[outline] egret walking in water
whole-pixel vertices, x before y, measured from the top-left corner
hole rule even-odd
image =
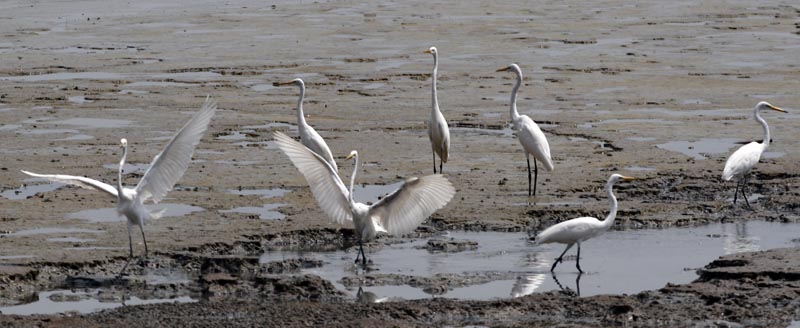
[[[551,157],[549,144],[544,134],[539,127],[531,118],[526,115],[520,115],[517,110],[516,102],[518,91],[522,83],[523,79],[521,70],[517,64],[512,64],[507,67],[499,69],[496,72],[511,71],[516,74],[517,80],[515,85],[512,91],[510,105],[510,115],[519,141],[523,147],[526,157],[528,168],[528,179],[529,185],[528,192],[529,196],[535,195],[538,176],[538,171],[537,160],[541,162],[547,171],[552,171],[554,167]],[[533,185],[531,181],[530,155],[534,156],[534,168]]]
[[[273,84],[274,86],[295,85],[299,87],[300,91],[297,106],[298,131],[301,139],[302,144],[321,156],[338,172],[338,167],[328,146],[324,140],[306,121],[304,116],[303,105],[305,90],[305,85],[302,79],[298,78],[293,80],[285,82],[277,82]]]
[[[195,149],[207,129],[216,109],[216,103],[207,98],[200,111],[196,113],[178,132],[160,153],[153,160],[148,169],[135,188],[129,188],[123,187],[123,168],[128,152],[128,142],[124,138],[119,141],[123,152],[119,165],[117,186],[112,186],[100,181],[84,177],[58,174],[39,174],[26,171],[21,171],[30,176],[47,179],[53,182],[59,182],[93,190],[101,191],[109,195],[117,198],[117,214],[127,217],[130,257],[118,275],[121,276],[134,256],[132,238],[132,226],[137,224],[141,232],[145,249],[144,258],[147,258],[148,251],[143,226],[147,221],[160,217],[163,211],[150,212],[143,204],[146,200],[150,199],[155,203],[160,202],[182,176],[188,167]]]
[[[443,163],[447,162],[449,154],[450,141],[449,128],[445,119],[439,108],[437,93],[438,55],[438,51],[436,47],[431,47],[424,53],[429,53],[433,55],[434,63],[432,74],[432,106],[431,115],[428,124],[428,134],[431,144],[433,155],[433,166],[434,174],[437,173],[435,162],[436,154],[440,159],[439,173],[443,173]]]
[[[617,200],[612,190],[614,184],[621,180],[632,180],[635,178],[623,176],[618,174],[612,174],[605,187],[611,203],[611,208],[609,213],[605,220],[601,221],[593,217],[582,217],[573,219],[559,223],[547,228],[536,236],[535,241],[538,244],[551,243],[559,243],[567,245],[565,249],[553,264],[550,271],[554,270],[558,263],[563,261],[564,254],[577,243],[578,249],[577,253],[576,266],[579,272],[583,273],[579,264],[581,244],[582,242],[599,235],[603,233],[613,226],[615,219],[618,205]]]
[[[727,160],[723,171],[722,178],[724,181],[728,181],[737,176],[737,184],[734,196],[734,204],[736,203],[739,189],[749,209],[750,207],[745,191],[749,173],[758,162],[762,154],[770,144],[770,132],[766,121],[760,115],[760,111],[764,109],[769,109],[786,113],[783,109],[776,107],[766,102],[760,102],[755,106],[753,115],[755,120],[762,125],[764,133],[763,141],[760,143],[753,141],[741,147],[732,154]]]
[[[275,139],[278,146],[289,158],[306,179],[322,210],[334,221],[340,224],[352,221],[359,246],[359,252],[356,258],[356,264],[361,259],[364,266],[367,262],[362,244],[374,238],[379,231],[395,235],[412,232],[423,221],[437,210],[445,206],[455,194],[455,189],[445,177],[439,174],[407,179],[398,189],[372,205],[356,202],[353,198],[353,188],[359,161],[357,152],[353,150],[346,159],[354,159],[354,167],[348,190],[333,167],[320,156],[281,132],[275,132]]]

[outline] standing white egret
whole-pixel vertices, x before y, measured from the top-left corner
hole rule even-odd
[[[537,160],[541,162],[547,171],[552,171],[554,167],[551,157],[549,145],[545,136],[539,127],[531,118],[526,115],[520,115],[517,110],[516,103],[517,95],[523,79],[521,70],[517,64],[512,64],[507,67],[499,69],[496,72],[511,71],[516,74],[517,80],[515,85],[512,91],[510,105],[510,113],[514,128],[520,143],[523,147],[526,157],[528,168],[529,196],[536,194],[536,183],[538,179],[538,173]],[[530,155],[534,155],[534,172],[533,189],[531,189]]]
[[[576,264],[578,271],[582,273],[579,263],[581,243],[591,238],[598,236],[613,226],[615,219],[618,205],[617,200],[612,190],[614,184],[621,180],[634,180],[634,178],[624,176],[617,174],[612,174],[609,179],[605,187],[611,203],[611,207],[609,215],[602,221],[592,217],[582,217],[573,219],[559,223],[547,228],[536,236],[535,241],[538,244],[551,243],[559,243],[567,245],[565,249],[553,264],[550,271],[552,272],[558,263],[563,261],[564,254],[574,245],[578,245]]]
[[[741,192],[749,209],[750,205],[745,192],[745,188],[749,173],[752,169],[759,161],[762,153],[766,150],[770,143],[770,132],[766,121],[760,115],[760,110],[765,109],[769,109],[786,113],[786,111],[763,101],[757,104],[754,109],[754,119],[763,126],[764,134],[764,140],[760,143],[753,141],[741,147],[732,154],[727,160],[723,171],[722,178],[724,181],[728,181],[735,176],[737,176],[737,184],[734,196],[734,204],[736,203],[741,184]]]
[[[129,188],[123,187],[123,168],[128,152],[128,144],[126,138],[120,139],[120,146],[123,152],[119,165],[117,186],[115,187],[100,181],[84,177],[58,174],[38,174],[22,170],[25,174],[35,177],[47,179],[51,181],[73,185],[87,189],[101,191],[118,199],[117,211],[120,216],[124,215],[127,219],[127,225],[129,240],[130,257],[119,274],[121,276],[134,256],[131,231],[132,225],[139,225],[145,248],[144,259],[148,253],[147,245],[143,229],[143,225],[150,220],[160,217],[163,211],[150,212],[142,203],[151,198],[154,204],[160,202],[173,187],[186,171],[190,162],[195,148],[199,143],[213,116],[217,107],[216,103],[207,98],[200,111],[196,113],[177,133],[161,152],[154,158],[149,167],[135,188]]]
[[[356,258],[356,264],[361,256],[364,266],[367,262],[363,247],[363,243],[374,238],[379,231],[395,235],[411,232],[423,221],[437,210],[445,206],[455,194],[455,189],[447,178],[439,174],[426,176],[419,178],[413,177],[406,180],[398,189],[372,205],[356,202],[353,198],[353,188],[359,162],[358,153],[354,150],[347,156],[347,160],[354,158],[354,167],[348,191],[334,168],[320,156],[281,132],[275,132],[275,139],[278,146],[289,158],[306,179],[322,210],[334,221],[340,224],[352,221],[359,244],[359,253]]]
[[[449,127],[444,117],[439,108],[437,93],[438,55],[438,51],[436,47],[431,47],[424,52],[429,53],[433,55],[434,63],[432,74],[432,106],[431,115],[428,124],[428,135],[431,143],[433,155],[433,164],[434,174],[437,173],[435,162],[436,155],[439,155],[440,159],[439,173],[443,173],[442,166],[448,159],[450,143]]]
[[[298,86],[300,90],[297,107],[298,130],[302,144],[321,156],[330,163],[334,170],[338,172],[338,167],[328,146],[322,137],[306,122],[302,106],[305,92],[305,85],[302,79],[297,78],[293,80],[285,82],[277,82],[273,84],[274,86],[293,85]]]

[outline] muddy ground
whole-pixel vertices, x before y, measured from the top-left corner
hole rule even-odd
[[[301,175],[270,142],[275,129],[294,134],[296,88],[272,88],[271,83],[303,77],[308,88],[304,107],[310,123],[326,138],[347,177],[353,165],[342,160],[351,149],[358,149],[364,162],[357,183],[386,184],[433,171],[425,122],[429,113],[431,56],[421,52],[434,44],[440,51],[439,102],[452,130],[451,158],[444,170],[459,194],[413,235],[376,240],[370,248],[449,230],[534,231],[561,220],[586,215],[605,217],[608,205],[601,188],[610,173],[618,172],[641,179],[616,188],[621,207],[615,230],[699,225],[719,221],[760,220],[795,222],[800,218],[796,147],[800,76],[797,59],[800,7],[790,1],[726,2],[501,2],[324,2],[200,1],[190,5],[115,1],[39,2],[7,1],[0,5],[0,133],[2,144],[0,222],[0,304],[11,305],[29,301],[41,290],[99,287],[110,299],[126,294],[160,297],[193,296],[200,303],[127,307],[82,317],[0,317],[0,321],[18,324],[101,325],[123,321],[131,325],[146,325],[156,318],[165,324],[214,324],[213,320],[294,325],[330,323],[377,325],[547,325],[565,320],[570,325],[651,324],[688,325],[726,321],[747,325],[783,325],[798,318],[796,269],[781,262],[797,263],[798,249],[738,255],[709,264],[697,282],[629,296],[579,298],[553,293],[490,302],[430,300],[354,306],[352,298],[318,277],[290,274],[319,263],[292,261],[259,264],[258,255],[274,247],[342,249],[352,246],[352,231],[329,221],[319,209]],[[128,256],[124,222],[74,218],[73,212],[114,207],[114,199],[69,186],[18,198],[15,189],[30,183],[18,170],[83,175],[113,183],[119,158],[118,140],[125,136],[133,149],[128,161],[145,166],[208,94],[218,100],[220,108],[187,173],[166,202],[198,206],[205,210],[159,220],[146,227],[150,257],[124,280],[111,279]],[[494,70],[518,62],[526,75],[518,104],[521,111],[540,123],[551,145],[556,171],[540,173],[538,196],[527,198],[525,158],[509,129],[508,100],[513,76]],[[751,108],[762,99],[789,110],[789,114],[764,113],[773,131],[769,157],[761,160],[749,186],[758,196],[751,210],[729,204],[734,184],[718,181],[726,157],[738,143],[761,139],[761,129],[751,118]],[[147,273],[176,269],[186,273],[185,283],[148,284]],[[278,203],[279,220],[260,220],[258,215],[223,211]],[[69,234],[22,234],[18,232],[53,227],[76,229]],[[288,189],[272,199],[232,190]],[[124,182],[135,184],[143,172],[134,170]],[[133,236],[137,253],[144,248],[138,235]]]

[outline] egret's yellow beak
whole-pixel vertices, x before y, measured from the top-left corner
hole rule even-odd
[[[353,158],[355,155],[352,153],[348,155],[345,159],[345,160],[349,160]]]
[[[432,53],[430,49],[426,49],[425,51],[424,49],[424,53],[431,54]]]
[[[636,180],[636,178],[634,177],[623,176],[622,179],[625,181],[629,181]]]
[[[783,108],[776,107],[772,105],[768,104],[767,106],[771,109],[777,111],[785,113],[787,113],[787,111],[782,109]]]
[[[507,71],[511,68],[509,67],[505,67],[503,68],[497,69],[496,72],[502,72]]]
[[[294,83],[294,81],[288,81],[284,82],[277,82],[273,83],[273,86],[278,86],[289,85]]]

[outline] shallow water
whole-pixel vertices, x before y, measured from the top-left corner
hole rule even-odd
[[[100,230],[73,228],[47,227],[37,228],[32,229],[20,230],[6,235],[9,236],[26,236],[44,234],[61,234],[84,233],[103,233],[106,231]]]
[[[234,195],[258,195],[263,196],[260,198],[267,198],[282,197],[291,190],[280,188],[273,188],[271,189],[232,189],[227,192]]]
[[[56,290],[52,291],[42,292],[38,294],[38,300],[30,303],[12,306],[0,307],[0,313],[8,315],[14,314],[19,315],[46,314],[64,313],[68,312],[87,313],[124,306],[165,303],[186,303],[197,302],[197,300],[187,296],[183,296],[171,299],[141,299],[135,296],[131,296],[127,299],[123,301],[101,301],[96,298],[100,293],[99,289],[85,292],[65,290]],[[59,297],[64,295],[68,299],[76,299],[72,301],[55,301],[50,298],[54,296]]]
[[[1,193],[0,192],[0,196],[10,200],[22,200],[39,193],[51,192],[66,185],[62,183],[45,183],[43,184],[26,185],[18,188],[6,190]],[[25,182],[32,180],[41,180],[39,179],[26,179]]]
[[[655,145],[659,148],[682,153],[697,160],[707,159],[706,154],[716,154],[727,153],[736,143],[737,139],[729,138],[707,138],[694,141],[671,141],[666,143]]]
[[[398,189],[405,182],[400,181],[395,183],[384,185],[374,185],[362,184],[354,185],[353,190],[353,197],[355,201],[365,203],[373,203],[377,201],[392,192]]]
[[[117,215],[117,208],[112,208],[90,209],[68,214],[65,217],[69,219],[81,219],[93,222],[108,222],[125,221],[126,217]],[[162,217],[169,217],[184,216],[196,212],[204,211],[205,209],[201,207],[182,204],[163,204],[149,205],[145,205],[151,212],[166,209]]]
[[[279,220],[285,218],[285,214],[278,212],[280,211],[275,210],[288,204],[279,203],[277,204],[265,204],[260,207],[239,207],[228,210],[222,210],[218,212],[223,213],[235,213],[254,214],[259,215],[260,220]]]
[[[782,247],[800,246],[796,240],[800,235],[800,224],[790,224],[751,221],[738,223],[714,224],[701,227],[655,230],[611,231],[585,242],[581,250],[581,267],[587,272],[580,276],[580,296],[602,294],[630,294],[664,287],[668,283],[687,283],[697,278],[695,270],[724,254]],[[418,247],[425,245],[426,239],[401,244],[387,245],[368,256],[375,270],[369,274],[392,274],[429,277],[442,273],[489,277],[489,282],[452,289],[439,296],[467,299],[488,299],[513,297],[559,289],[559,284],[574,291],[577,290],[575,261],[576,247],[570,250],[555,271],[555,281],[549,270],[554,260],[565,248],[560,244],[535,245],[529,242],[526,233],[473,232],[449,233],[449,237],[476,241],[480,245],[477,250],[454,253],[431,253]],[[262,263],[300,257],[321,259],[326,263],[320,268],[307,269],[302,272],[318,275],[334,283],[337,288],[355,292],[341,284],[342,277],[360,275],[354,268],[355,252],[334,251],[330,252],[270,251],[261,256]],[[377,298],[397,298],[410,299],[433,297],[420,288],[401,285],[391,286],[363,287],[364,291],[374,293]]]

